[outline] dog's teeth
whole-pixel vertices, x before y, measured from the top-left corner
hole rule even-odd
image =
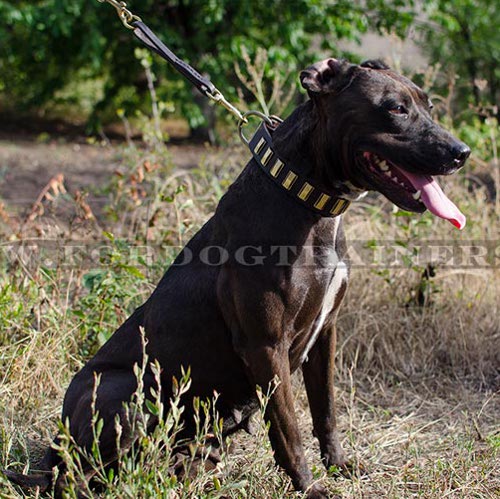
[[[384,160],[378,165],[381,170],[384,171],[388,171],[389,169],[389,168],[385,160]]]
[[[420,199],[421,193],[421,191],[419,190],[412,194],[412,197],[416,200]]]
[[[391,178],[391,173],[388,169],[387,171],[384,171],[384,174],[390,178]]]
[[[400,186],[405,187],[406,187],[405,183],[403,182],[399,182]]]

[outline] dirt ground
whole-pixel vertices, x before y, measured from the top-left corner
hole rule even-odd
[[[0,198],[7,206],[21,213],[30,207],[44,186],[57,174],[63,174],[66,187],[71,191],[82,190],[89,193],[88,203],[93,208],[100,204],[100,199],[94,192],[107,181],[120,166],[120,158],[117,154],[117,149],[106,144],[88,144],[83,138],[68,142],[59,138],[39,141],[36,136],[23,136],[0,133]],[[181,145],[172,144],[169,148],[175,166],[182,169],[195,167],[206,152],[204,144],[196,145],[189,144]]]

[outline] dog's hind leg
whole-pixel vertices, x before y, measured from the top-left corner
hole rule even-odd
[[[81,483],[77,483],[76,487],[83,498],[90,488],[89,483],[96,474],[96,464],[101,472],[129,451],[136,441],[140,425],[144,425],[145,431],[150,431],[157,423],[157,419],[151,416],[146,422],[143,416],[144,412],[139,407],[138,411],[126,408],[124,404],[129,404],[137,387],[136,377],[132,371],[123,370],[108,370],[101,373],[101,378],[96,391],[94,387],[93,373],[84,371],[75,378],[73,387],[68,398],[68,405],[65,409],[63,416],[67,415],[69,422],[69,430],[72,438],[80,452],[81,469],[78,471],[81,476]],[[56,496],[61,495],[68,484],[68,476],[64,462],[60,467],[61,473],[55,485]],[[144,393],[148,395],[153,384],[152,375],[145,374],[144,379]],[[99,456],[95,455],[94,451],[96,434],[98,437]],[[77,402],[73,396],[74,392],[78,394]],[[100,433],[97,435],[97,426],[101,426]],[[85,454],[94,457],[86,460]],[[94,424],[96,419],[103,422]],[[94,466],[89,462],[95,460]],[[91,411],[95,405],[95,412]]]
[[[116,424],[109,424],[105,422],[99,438],[99,456],[96,460],[95,454],[91,459],[92,465],[85,456],[91,453],[88,443],[82,443],[78,447],[85,452],[80,454],[78,473],[72,472],[71,486],[78,499],[89,499],[95,496],[96,491],[100,492],[105,486],[97,476],[107,475],[110,468],[117,470],[119,458],[129,452],[137,440],[137,433],[131,428],[129,416],[124,409],[121,413],[116,415],[122,433],[118,443]],[[70,479],[66,464],[65,462],[60,467],[59,475],[54,485],[54,497],[58,499],[66,496],[65,492],[70,486]]]

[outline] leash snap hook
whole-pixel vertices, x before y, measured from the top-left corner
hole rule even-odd
[[[243,114],[232,104],[231,104],[217,88],[213,89],[215,90],[209,91],[207,90],[205,93],[206,96],[215,103],[225,108],[231,114],[238,119],[239,123],[243,122],[247,124],[247,120]]]

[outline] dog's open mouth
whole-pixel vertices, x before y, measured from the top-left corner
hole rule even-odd
[[[452,201],[446,195],[433,177],[411,173],[371,152],[364,152],[362,156],[372,183],[374,187],[396,204],[406,210],[418,212],[423,212],[426,208],[435,215],[448,221],[459,229],[464,229],[466,218]]]

